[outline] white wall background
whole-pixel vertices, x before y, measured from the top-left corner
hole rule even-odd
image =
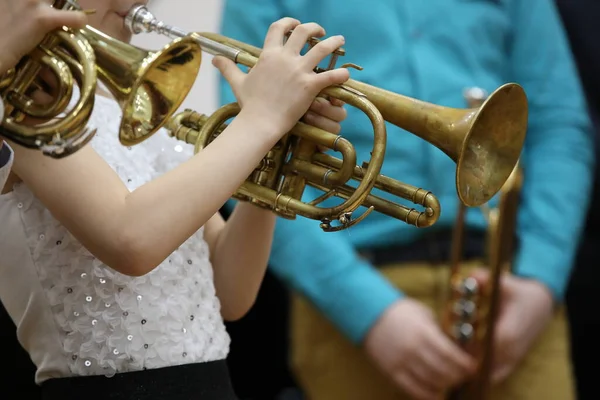
[[[222,0],[150,0],[149,8],[157,18],[171,25],[176,26],[186,31],[219,32]],[[200,73],[191,91],[181,108],[190,108],[203,113],[212,113],[219,105],[217,101],[217,80],[218,72],[212,65],[212,56],[203,52]],[[168,43],[169,39],[155,34],[140,34],[133,37],[132,44],[150,50],[156,50]]]

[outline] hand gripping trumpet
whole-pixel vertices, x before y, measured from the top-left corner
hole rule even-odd
[[[0,77],[0,94],[5,105],[4,119],[0,121],[0,135],[28,148],[40,149],[47,155],[56,158],[64,157],[76,151],[87,143],[96,132],[87,126],[93,108],[98,77],[124,110],[119,136],[122,145],[134,145],[149,137],[159,129],[178,108],[192,86],[200,67],[201,49],[197,41],[190,37],[178,38],[157,52],[143,50],[110,37],[89,26],[78,30],[65,27],[47,35],[34,51],[24,57],[15,68]],[[56,88],[46,91],[53,97],[49,104],[37,104],[31,95],[36,89],[50,85],[41,79],[41,72],[49,72],[53,75]],[[80,8],[74,0],[55,0],[52,7],[69,10]],[[78,85],[78,98],[74,97],[74,85]]]
[[[419,227],[431,226],[439,218],[440,204],[431,192],[379,175],[386,147],[385,120],[406,130],[436,146],[457,163],[456,185],[459,198],[466,206],[478,206],[486,202],[496,194],[510,174],[519,157],[524,141],[527,123],[527,101],[524,91],[519,85],[512,83],[501,86],[480,107],[471,109],[457,109],[439,106],[403,96],[354,80],[349,80],[344,85],[326,88],[321,94],[339,99],[367,113],[374,128],[374,139],[371,159],[360,167],[356,165],[356,154],[352,145],[341,137],[299,123],[270,153],[236,193],[236,197],[267,207],[286,218],[293,218],[298,215],[321,221],[322,229],[328,231],[344,229],[361,220],[366,214],[352,221],[352,212],[362,204],[382,212]],[[241,65],[254,67],[262,51],[258,48],[215,33],[188,33],[160,21],[143,5],[134,6],[125,20],[133,33],[154,32],[173,38],[193,37],[207,53],[226,57]],[[239,107],[234,103],[222,107],[209,117],[187,111],[175,118],[168,126],[176,137],[195,144],[197,152],[217,136],[225,121],[239,113]],[[423,212],[396,204],[370,194],[374,186],[425,207]],[[324,190],[325,194],[309,203],[300,201],[307,184]],[[341,205],[329,208],[317,207],[324,199],[333,196],[346,199]],[[320,153],[315,144],[323,145],[344,155],[343,161]],[[346,54],[342,48],[333,54],[328,68],[333,68],[338,56]],[[345,184],[351,178],[361,181],[357,189]],[[333,220],[339,221],[340,226],[331,226]],[[309,46],[317,42],[316,38],[309,41]]]

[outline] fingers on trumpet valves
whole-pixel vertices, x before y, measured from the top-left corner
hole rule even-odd
[[[284,47],[295,53],[300,53],[313,37],[323,37],[326,33],[323,27],[313,22],[301,24],[296,26],[292,32],[288,36],[289,30],[284,35]]]
[[[293,30],[296,26],[300,25],[300,21],[296,19],[286,17],[272,23],[269,28],[265,37],[263,47],[263,51],[274,48],[278,48],[283,46],[285,33]]]
[[[308,43],[308,51],[303,55],[304,60],[315,68],[327,55],[332,55],[332,59],[327,70],[333,69],[335,67],[337,56],[345,54],[341,48],[344,43],[344,38],[340,35],[333,36],[323,40],[317,39],[324,36],[326,32],[324,28],[318,24],[313,22],[304,23],[292,18],[283,18],[270,25],[264,43],[264,50],[281,46],[295,54],[300,54]]]
[[[340,46],[334,49],[330,54],[330,58],[328,63],[327,68],[315,67],[315,72],[322,72],[331,70],[336,68],[338,57],[345,55],[345,50]],[[318,45],[322,40],[318,38],[324,36],[325,32],[324,30],[319,33],[319,37],[315,36],[308,37],[305,43],[299,44],[302,50],[306,44],[307,47],[306,52],[310,52],[316,45]],[[294,31],[292,30],[285,33],[285,41],[289,40]],[[340,68],[350,67],[354,67],[354,64],[343,64]],[[361,69],[359,66],[357,69]]]

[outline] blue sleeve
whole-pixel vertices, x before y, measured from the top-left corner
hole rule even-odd
[[[515,271],[518,275],[533,278],[545,284],[552,292],[556,301],[562,301],[571,270],[589,202],[593,177],[594,159],[593,135],[579,78],[566,36],[553,1],[547,0],[515,0],[512,4],[513,37],[510,44],[511,78],[523,86],[529,98],[529,127],[522,159],[524,170],[524,181],[518,227],[521,244],[515,262]]]
[[[361,342],[366,334],[383,312],[403,295],[392,285],[370,264],[360,259],[347,237],[348,232],[326,233],[319,228],[319,222],[301,217],[294,220],[278,219],[270,262],[271,270],[292,288],[305,296],[354,343]],[[277,0],[261,0],[260,5],[248,6],[248,0],[228,0],[225,4],[222,19],[222,34],[260,47],[270,24],[283,16]],[[220,103],[236,101],[227,82],[220,77]],[[230,209],[234,204],[231,200],[227,205]]]

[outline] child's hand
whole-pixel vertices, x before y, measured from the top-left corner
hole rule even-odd
[[[37,0],[0,0],[0,50],[0,76],[15,65],[18,61],[41,41],[45,34],[62,26],[67,26],[75,28],[84,28],[87,19],[84,13],[77,11],[65,11],[52,8],[49,1]]]
[[[248,74],[243,73],[233,62],[223,57],[214,57],[213,62],[230,84],[242,109],[240,113],[245,115],[263,127],[266,134],[275,136],[277,139],[290,130],[307,112],[319,93],[326,87],[343,83],[349,78],[349,72],[344,68],[339,68],[317,74],[313,70],[322,60],[344,44],[344,39],[340,36],[330,37],[320,42],[304,55],[299,54],[310,37],[321,37],[325,35],[324,29],[315,23],[300,24],[296,19],[284,18],[272,24],[265,38],[264,47],[258,61]],[[322,115],[338,109],[330,106],[324,107],[317,112],[314,108],[319,108],[318,104],[313,106],[313,114],[320,124],[327,124],[327,130],[340,130],[335,120],[340,116]],[[285,33],[293,29],[293,33],[284,45]],[[316,118],[319,113],[324,119]]]
[[[306,123],[334,134],[339,134],[341,130],[341,122],[347,118],[347,112],[342,101],[334,98],[328,100],[322,97],[317,97],[313,102],[307,112],[301,120]]]
[[[340,100],[334,98],[326,99],[322,97],[317,97],[310,106],[309,110],[302,119],[305,123],[324,130],[334,134],[339,134],[341,130],[341,122],[347,118],[347,112],[344,106],[345,103]],[[323,152],[330,150],[329,148],[318,145],[319,150]]]

